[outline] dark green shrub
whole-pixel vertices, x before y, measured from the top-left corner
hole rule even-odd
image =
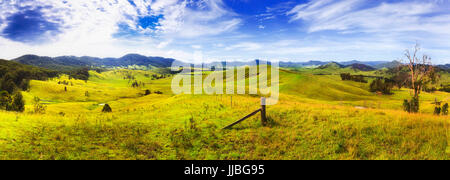
[[[23,112],[25,109],[25,102],[24,102],[22,94],[19,92],[17,92],[13,97],[12,103],[8,106],[7,106],[6,110],[10,111]]]
[[[414,97],[409,101],[408,100],[404,100],[403,107],[404,111],[411,113],[415,113],[419,112],[419,99]]]
[[[139,83],[136,81],[135,80],[132,84],[132,87],[135,88],[139,87]]]
[[[151,91],[147,89],[146,91],[145,89],[145,95],[150,95],[151,93]]]
[[[112,108],[108,105],[110,104],[105,104],[102,111],[104,113],[108,113],[112,112]]]
[[[441,107],[435,107],[434,114],[435,115],[440,115],[441,113]]]
[[[417,97],[413,97],[411,100],[411,111],[412,113],[416,113],[419,112],[419,99]]]
[[[410,103],[409,101],[405,99],[403,105],[403,107],[404,111],[409,112],[411,112],[411,108]]]
[[[443,105],[442,110],[442,115],[448,115],[449,107],[448,103],[447,103]]]

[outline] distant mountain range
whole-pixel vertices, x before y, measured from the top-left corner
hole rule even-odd
[[[171,67],[172,63],[177,60],[169,58],[145,56],[137,54],[129,54],[119,58],[102,58],[83,56],[84,57],[69,56],[51,57],[32,55],[25,55],[12,60],[13,61],[28,65],[32,65],[54,70],[70,70],[82,67],[100,67],[104,66],[111,67],[135,65],[161,67]],[[350,67],[364,71],[368,71],[378,69],[396,67],[402,63],[398,61],[359,61],[355,60],[342,62],[326,61],[316,61],[312,60],[307,62],[280,62],[280,67],[318,67],[330,65],[341,67],[341,68]],[[251,65],[251,62],[236,61],[238,62],[227,62],[227,66],[236,66]],[[439,65],[440,68],[445,69],[450,69],[450,63],[445,65]],[[208,63],[204,66],[211,66],[218,63]],[[257,64],[261,60],[256,60]]]
[[[369,66],[376,69],[387,68],[395,67],[396,66],[400,64],[400,62],[396,61],[388,62],[390,61],[361,61],[353,60],[351,61],[340,62],[328,61],[318,61],[298,62],[280,62],[280,66],[283,67],[311,67],[309,66],[316,67],[323,66],[331,63],[335,63],[343,67],[349,66],[352,65],[357,65],[361,66],[362,65]]]
[[[137,54],[129,54],[119,58],[100,58],[84,56],[82,57],[69,56],[51,57],[31,55],[25,55],[18,58],[11,60],[13,61],[28,65],[32,65],[49,69],[58,70],[68,70],[76,68],[84,67],[99,66],[117,66],[140,65],[144,66],[165,67],[170,67],[175,60],[174,59],[159,57],[150,57],[144,56]]]
[[[444,69],[448,69],[446,70],[450,69],[450,64],[447,64],[443,65],[438,65],[438,67]]]

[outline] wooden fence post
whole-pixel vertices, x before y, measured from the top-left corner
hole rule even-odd
[[[228,129],[232,127],[237,124],[238,124],[247,119],[257,114],[257,113],[261,113],[261,119],[263,126],[267,125],[266,108],[266,98],[262,97],[261,100],[261,108],[248,115],[241,119],[223,128],[224,129]]]
[[[266,99],[267,98],[263,97],[261,99],[261,120],[263,125],[266,125],[267,124],[266,109]]]

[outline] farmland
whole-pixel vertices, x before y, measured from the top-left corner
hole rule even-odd
[[[221,128],[259,108],[260,96],[242,95],[173,95],[171,88],[172,76],[168,75],[163,78],[152,78],[152,75],[162,75],[156,70],[109,69],[103,72],[90,71],[90,80],[76,80],[64,75],[44,81],[32,80],[28,91],[22,92],[26,103],[25,113],[0,111],[0,159],[233,159],[404,159],[450,159],[449,117],[433,115],[435,99],[449,103],[450,94],[443,92],[425,93],[421,95],[421,108],[419,114],[410,114],[402,111],[403,100],[410,98],[410,90],[405,88],[393,90],[393,95],[378,95],[369,91],[369,84],[349,81],[342,81],[338,74],[348,70],[334,69],[280,69],[280,96],[279,103],[268,107],[269,126],[262,126],[257,115],[226,131]],[[33,113],[33,97],[39,97],[46,109],[44,114]],[[103,113],[102,109],[105,104],[111,105],[112,113]],[[135,81],[141,83],[139,87],[130,86]],[[361,72],[372,76],[375,71]],[[444,75],[443,81],[448,80],[448,76]],[[152,94],[144,94],[147,89]]]

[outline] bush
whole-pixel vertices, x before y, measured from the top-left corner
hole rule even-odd
[[[151,91],[147,89],[146,91],[145,89],[145,95],[150,95],[151,93]]]
[[[411,108],[410,103],[409,101],[405,99],[403,105],[403,107],[404,111],[409,112],[411,112]]]
[[[8,106],[7,106],[6,110],[10,111],[23,112],[25,109],[25,102],[24,102],[22,94],[19,92],[17,92],[12,99],[13,99],[11,104]]]
[[[449,107],[448,103],[446,103],[442,108],[442,115],[448,115]]]
[[[411,113],[417,113],[419,110],[419,99],[415,97],[413,97],[410,101],[406,100],[405,99],[403,105],[404,111]]]
[[[112,108],[108,105],[110,104],[105,104],[102,111],[104,113],[108,113],[112,112]]]
[[[411,101],[411,111],[412,113],[416,113],[419,112],[419,99],[415,97],[413,97]]]
[[[441,113],[441,107],[435,107],[434,114],[436,115],[440,115]]]
[[[33,103],[34,105],[34,113],[41,114],[45,114],[46,109],[46,105],[45,107],[42,103],[41,105],[40,98],[38,97],[34,97]]]

